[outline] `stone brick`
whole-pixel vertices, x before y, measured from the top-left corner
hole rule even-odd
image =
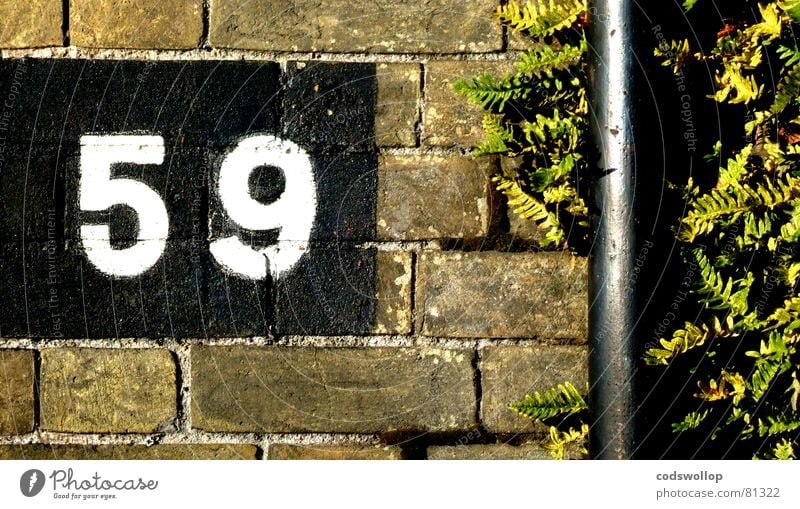
[[[301,259],[292,270],[276,282],[276,329],[279,334],[316,335],[334,335],[367,334],[373,330],[377,310],[376,289],[376,249],[348,249],[343,247],[315,249]]]
[[[398,460],[402,459],[402,451],[399,447],[339,446],[305,445],[276,444],[271,444],[268,449],[267,460]]]
[[[376,64],[363,63],[290,62],[287,64],[284,103],[283,130],[286,137],[310,152],[326,152],[346,150],[356,152],[368,151],[374,146],[377,91]]]
[[[476,445],[444,446],[434,446],[428,447],[427,460],[549,460],[553,457],[540,444],[527,444],[519,446],[514,446],[506,444],[480,444]]]
[[[471,148],[483,140],[483,130],[481,124],[483,113],[480,107],[469,102],[453,90],[453,84],[460,79],[467,79],[489,71],[498,78],[513,71],[513,63],[504,61],[496,62],[472,61],[431,61],[426,67],[425,106],[423,117],[422,145],[439,146],[457,146]]]
[[[25,48],[55,46],[61,46],[63,42],[62,23],[62,7],[61,2],[50,0],[29,0],[21,2],[17,0],[0,0],[0,48]]]
[[[490,161],[486,159],[476,160],[467,156],[402,156],[386,155],[380,160],[378,178],[377,220],[378,238],[384,240],[408,240],[454,238],[478,238],[487,235],[489,225],[488,186],[487,175],[490,171]]]
[[[202,35],[202,14],[203,8],[201,0],[141,0],[120,2],[112,0],[70,0],[70,36],[71,44],[84,47],[113,48],[173,49],[193,48],[199,46]]]
[[[223,432],[255,431],[278,432],[341,432],[368,433],[392,430],[439,431],[467,429],[475,425],[476,403],[471,351],[427,348],[355,348],[213,347],[198,346],[192,348],[192,397],[193,425],[198,429]]]
[[[518,433],[545,432],[547,427],[533,422],[509,409],[509,405],[524,399],[525,395],[546,390],[565,382],[570,382],[579,390],[583,392],[586,386],[588,374],[587,359],[587,348],[577,346],[550,346],[529,347],[488,347],[480,351],[480,361],[482,394],[481,417],[482,423],[490,432],[501,433]]]
[[[175,364],[169,351],[160,349],[116,349],[60,348],[42,350],[41,411],[41,427],[46,430],[69,432],[95,432],[148,433],[170,426],[176,416],[176,402],[177,396]]]
[[[502,28],[489,17],[495,3],[485,0],[429,0],[425,2],[414,0],[379,0],[372,2],[360,2],[356,7],[351,0],[299,0],[289,3],[282,0],[214,0],[210,15],[210,39],[212,45],[218,47],[260,49],[278,51],[301,51],[395,53],[475,53],[502,50]]]
[[[427,251],[420,255],[416,297],[417,331],[426,336],[508,338],[585,339],[587,335],[588,308],[587,301],[587,263],[584,258],[558,253],[450,252]]]
[[[376,317],[373,332],[380,334],[409,334],[411,330],[411,313],[412,301],[411,292],[412,270],[412,257],[410,253],[397,251],[399,252],[377,252]]]
[[[257,448],[252,445],[226,444],[161,444],[152,446],[138,445],[64,445],[42,444],[28,444],[24,445],[0,445],[0,460],[238,460],[257,459]]]
[[[534,47],[535,43],[530,37],[519,32],[514,30],[509,30],[508,37],[508,50],[515,51],[525,51],[530,49]]]
[[[409,254],[396,252],[381,252],[374,249],[354,249],[342,247],[313,249],[302,259],[292,271],[276,283],[276,325],[278,333],[284,334],[333,336],[351,334],[408,334],[411,328],[411,259]]]
[[[34,378],[34,361],[33,352],[29,350],[9,350],[1,349],[0,354],[0,435],[13,435],[26,433],[32,431],[34,427]]]
[[[535,244],[542,240],[544,236],[542,232],[533,220],[520,218],[520,215],[510,210],[506,210],[509,226],[509,232],[514,239]]]
[[[375,132],[376,144],[383,147],[412,147],[416,145],[416,128],[419,121],[419,104],[421,97],[421,67],[416,64],[390,64],[382,63],[377,65],[377,81],[378,85],[375,124]]]

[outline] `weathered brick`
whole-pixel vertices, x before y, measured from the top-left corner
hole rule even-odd
[[[354,348],[214,347],[197,346],[192,348],[192,393],[193,426],[209,431],[326,432],[381,432],[389,430],[443,431],[469,428],[475,425],[476,403],[471,351],[424,348]]]
[[[402,450],[397,447],[341,446],[301,445],[281,444],[271,444],[268,449],[267,460],[398,460],[402,459]]]
[[[343,247],[315,249],[301,259],[291,271],[276,282],[276,329],[279,334],[326,335],[366,334],[372,331],[375,321],[377,305],[376,296],[376,249],[348,249]]]
[[[161,444],[152,446],[138,445],[75,445],[28,444],[24,445],[0,445],[0,460],[238,460],[257,459],[257,448],[252,445],[226,444]]]
[[[514,446],[506,444],[479,444],[475,445],[443,446],[432,446],[427,449],[427,460],[549,460],[553,457],[540,444],[527,444],[519,446]]]
[[[408,334],[411,327],[411,260],[409,254],[381,252],[374,249],[351,249],[341,245],[337,248],[312,249],[296,266],[291,272],[276,283],[276,325],[278,333],[284,334],[333,336],[351,334]]]
[[[50,0],[29,0],[21,2],[17,0],[0,0],[0,48],[25,48],[55,46],[61,46],[63,42],[62,23],[62,7],[61,2]]]
[[[546,390],[565,382],[570,382],[582,392],[586,386],[588,373],[587,366],[587,348],[577,346],[550,346],[529,347],[491,347],[480,350],[480,361],[482,394],[481,417],[482,423],[490,432],[501,433],[519,433],[546,432],[546,427],[519,415],[509,409],[509,405],[524,399],[525,395]]]
[[[464,97],[457,95],[453,89],[453,83],[460,79],[466,79],[487,72],[499,77],[514,70],[512,62],[454,61],[432,61],[426,65],[425,107],[423,118],[422,141],[423,145],[472,147],[484,139],[481,123],[483,116],[482,110],[479,106],[469,103]]]
[[[581,339],[587,338],[587,264],[584,258],[558,253],[451,252],[426,251],[420,255],[416,297],[417,331],[427,336],[511,338]]]
[[[48,430],[70,432],[95,432],[148,433],[170,425],[176,416],[176,368],[170,352],[162,349],[117,349],[59,348],[42,350],[41,411],[41,428]]]
[[[33,430],[34,424],[34,361],[33,352],[28,350],[10,350],[0,349],[0,435],[11,435],[27,433]]]
[[[200,44],[202,33],[202,12],[203,8],[201,0],[142,0],[121,2],[113,0],[70,0],[70,38],[73,45],[87,47],[118,48],[168,49],[194,48]]]
[[[369,151],[374,147],[377,86],[376,64],[362,63],[288,62],[284,92],[283,132],[288,138],[310,152],[329,152],[345,150],[356,152]]]
[[[487,235],[489,221],[488,190],[487,175],[490,171],[490,160],[482,158],[478,160],[465,156],[402,156],[386,155],[380,159],[378,176],[377,221],[378,237],[383,240],[406,240],[456,238],[478,238]]]
[[[213,46],[281,51],[371,52],[378,53],[474,53],[500,50],[502,46],[502,29],[489,17],[496,2],[484,0],[428,0],[422,3],[415,0],[379,0],[371,2],[360,2],[356,7],[351,0],[297,0],[288,4],[282,0],[217,0],[212,3],[210,18],[210,39]]]
[[[376,314],[373,332],[380,334],[407,334],[411,332],[411,313],[412,301],[411,292],[412,270],[412,257],[409,252],[377,252],[376,287]]]
[[[384,147],[412,147],[416,145],[416,127],[419,120],[419,103],[421,96],[421,67],[416,64],[390,64],[382,63],[377,66],[377,96],[375,126],[376,145]]]
[[[537,243],[543,239],[544,235],[533,220],[523,218],[512,210],[507,210],[507,215],[509,227],[509,232],[513,238],[526,242]]]

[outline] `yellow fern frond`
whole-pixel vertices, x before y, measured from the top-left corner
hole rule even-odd
[[[586,0],[541,0],[534,2],[529,0],[524,4],[516,0],[512,0],[506,4],[498,6],[494,15],[500,22],[518,31],[526,32],[533,37],[552,36],[555,32],[569,28],[577,22],[579,17],[587,11]]]

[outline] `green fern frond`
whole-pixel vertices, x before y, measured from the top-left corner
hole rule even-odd
[[[545,449],[549,451],[552,457],[557,460],[565,460],[568,447],[572,444],[576,444],[579,451],[584,455],[589,454],[586,445],[588,438],[589,428],[587,424],[582,424],[581,429],[571,428],[564,432],[559,431],[556,427],[550,426],[550,444],[545,445]]]
[[[709,408],[701,412],[695,411],[685,416],[681,422],[673,423],[672,426],[674,432],[682,432],[698,428],[710,413]]]
[[[773,436],[791,432],[800,428],[800,420],[796,415],[786,414],[776,416],[772,415],[767,416],[765,419],[758,419],[756,424],[757,426],[757,432],[760,437]]]
[[[786,0],[778,3],[779,7],[795,22],[800,23],[800,0]]]
[[[794,244],[800,241],[800,201],[795,200],[791,209],[786,211],[785,213],[788,219],[780,228],[780,233],[778,240],[788,244]]]
[[[742,72],[742,65],[739,63],[726,63],[724,65],[724,72],[718,73],[715,77],[715,81],[718,89],[717,93],[712,96],[717,102],[727,102],[730,104],[748,103],[758,98],[763,89],[763,85],[759,86],[756,81],[754,76],[745,76]]]
[[[549,45],[542,45],[529,50],[521,54],[516,64],[517,73],[523,75],[539,77],[543,75],[553,78],[553,70],[568,68],[577,65],[582,62],[583,58],[587,51],[587,42],[583,38],[578,45],[572,45],[566,44],[557,50]]]
[[[694,6],[698,1],[699,0],[684,0],[683,5],[682,5],[685,11],[687,12],[693,8]]]
[[[694,241],[697,236],[711,233],[717,225],[720,218],[731,216],[735,219],[740,214],[750,209],[746,196],[737,188],[728,189],[714,189],[707,193],[698,197],[692,204],[692,209],[681,222],[678,234],[679,240],[689,243]]]
[[[747,298],[754,279],[753,274],[748,271],[745,277],[739,280],[734,280],[730,278],[724,278],[716,269],[701,249],[694,249],[692,253],[699,268],[700,278],[696,292],[702,296],[701,302],[707,305],[709,309],[720,310],[729,310],[732,317],[741,316],[747,312],[748,306]]]
[[[797,179],[788,175],[773,181],[766,178],[757,184],[730,185],[723,189],[716,188],[700,196],[692,202],[692,209],[681,222],[678,238],[686,242],[693,242],[697,236],[710,233],[718,226],[720,219],[728,217],[732,220],[736,219],[743,213],[758,207],[772,210],[793,200],[800,190],[797,186]]]
[[[774,379],[791,368],[790,353],[789,347],[780,332],[771,332],[768,342],[762,341],[760,350],[746,352],[747,356],[756,358],[753,371],[747,383],[747,388],[755,401],[760,400],[768,390]]]
[[[777,115],[783,112],[792,102],[796,102],[800,96],[800,63],[790,66],[781,79],[776,90],[774,102],[770,109],[770,112]]]
[[[520,414],[533,420],[543,420],[558,417],[566,417],[588,409],[587,405],[583,397],[571,383],[566,382],[543,392],[535,392],[532,396],[527,394],[524,400],[511,406],[511,408]]]
[[[506,76],[498,81],[491,73],[486,73],[467,80],[457,80],[453,85],[453,89],[471,102],[480,106],[486,110],[496,109],[498,112],[502,112],[507,102],[511,100],[525,100],[531,92],[531,87],[521,82],[519,78],[512,76]]]
[[[688,39],[672,40],[667,44],[665,41],[661,46],[657,46],[654,50],[654,55],[664,59],[661,65],[665,67],[671,67],[675,73],[678,73],[680,70],[691,57],[691,53]]]
[[[771,244],[772,239],[773,217],[773,212],[767,212],[762,214],[744,214],[744,230],[742,235],[737,236],[737,245],[740,249],[747,247],[757,247],[763,244]],[[775,246],[768,246],[769,249],[773,251]]]
[[[528,1],[524,4],[516,0],[511,0],[507,4],[498,6],[495,12],[496,19],[515,30],[528,33],[531,37],[542,37],[552,35],[556,32],[572,27],[587,10],[586,0],[546,0]]]
[[[790,332],[800,328],[800,297],[796,297],[792,296],[784,301],[784,305],[774,310],[772,314],[766,319],[767,326],[764,330],[769,331],[779,329]],[[796,278],[797,274],[787,274],[791,281],[793,277]],[[794,268],[795,271],[799,269]]]
[[[511,145],[515,142],[513,126],[503,120],[502,116],[489,113],[485,113],[483,117],[482,123],[484,134],[484,141],[476,147],[475,152],[476,156],[495,154],[508,154],[511,150]]]
[[[793,442],[785,438],[775,445],[771,452],[771,457],[768,459],[783,460],[792,460],[796,459]],[[800,6],[800,1],[798,3]]]
[[[783,46],[779,46],[776,52],[779,58],[783,61],[784,68],[787,68],[799,63],[800,63],[800,49],[796,46],[791,47],[781,45]],[[800,0],[797,0],[799,6],[800,4]]]
[[[544,233],[544,237],[541,241],[542,246],[558,246],[564,243],[565,233],[556,214],[548,210],[547,206],[537,198],[525,192],[516,180],[502,175],[498,175],[492,178],[497,185],[497,189],[505,194],[508,198],[508,205],[517,214],[524,219],[532,219]]]

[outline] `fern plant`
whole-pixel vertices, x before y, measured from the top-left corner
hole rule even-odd
[[[709,184],[681,183],[687,202],[686,213],[676,220],[675,236],[681,244],[686,263],[696,266],[693,293],[702,310],[697,319],[688,320],[646,353],[645,363],[656,366],[686,367],[685,376],[695,378],[697,389],[676,397],[696,400],[695,408],[672,424],[675,432],[715,439],[724,433],[732,434],[758,458],[795,459],[800,433],[800,331],[800,256],[796,251],[800,232],[800,52],[793,36],[800,23],[800,0],[761,2],[743,0],[757,17],[749,23],[722,27],[710,52],[692,51],[693,34],[654,50],[676,74],[695,64],[714,71],[714,91],[709,98],[738,116],[747,144],[720,140],[706,159],[709,173],[717,177]],[[574,225],[586,226],[587,117],[584,26],[587,2],[580,0],[526,2],[511,0],[498,7],[494,15],[498,21],[531,37],[536,45],[519,56],[514,73],[497,78],[488,74],[455,83],[456,91],[484,108],[485,141],[475,150],[477,155],[495,154],[522,160],[519,171],[503,170],[492,178],[516,213],[535,222],[545,235],[540,243],[547,248],[574,248]],[[563,458],[568,447],[576,443],[585,450],[588,427],[582,419],[587,403],[572,385],[565,384],[528,397],[510,407],[524,417],[550,425],[550,450],[554,457]],[[688,11],[705,0],[686,0],[683,7]]]
[[[510,207],[523,218],[533,220],[543,232],[542,247],[569,247],[580,240],[581,231],[588,227],[588,210],[585,203],[586,139],[588,106],[586,94],[585,60],[587,44],[582,31],[586,9],[586,0],[523,2],[513,1],[500,5],[493,15],[498,21],[531,37],[537,44],[519,56],[514,73],[499,78],[487,73],[468,80],[459,80],[453,85],[456,91],[485,110],[483,122],[485,141],[475,149],[476,155],[497,154],[519,159],[522,163],[520,171],[507,170],[494,175],[493,180],[499,190],[507,196]]]
[[[555,459],[564,459],[569,448],[574,446],[583,455],[587,455],[588,424],[584,423],[584,416],[588,407],[582,395],[571,383],[566,382],[552,389],[542,392],[536,392],[532,395],[527,395],[523,401],[511,405],[511,409],[523,416],[538,422],[549,425],[549,430],[551,442],[545,447]],[[559,429],[569,416],[578,416],[578,425],[569,425],[566,430]]]
[[[731,138],[718,143],[705,170],[716,175],[716,181],[703,187],[690,181],[686,187],[687,211],[676,230],[686,259],[700,268],[693,292],[703,307],[698,320],[687,322],[646,353],[647,364],[679,366],[685,356],[697,369],[696,409],[672,426],[676,431],[714,439],[725,433],[732,434],[757,457],[787,459],[795,457],[800,421],[798,410],[800,355],[798,349],[800,310],[797,288],[800,261],[796,252],[800,222],[800,170],[798,166],[800,113],[800,56],[794,36],[800,22],[800,1],[749,3],[756,16],[751,22],[722,29],[711,52],[692,52],[689,39],[670,42],[670,51],[655,51],[673,71],[690,73],[694,64],[715,70],[713,100],[733,112],[740,112],[743,139],[752,141],[737,146]],[[698,0],[684,3],[690,10]]]

